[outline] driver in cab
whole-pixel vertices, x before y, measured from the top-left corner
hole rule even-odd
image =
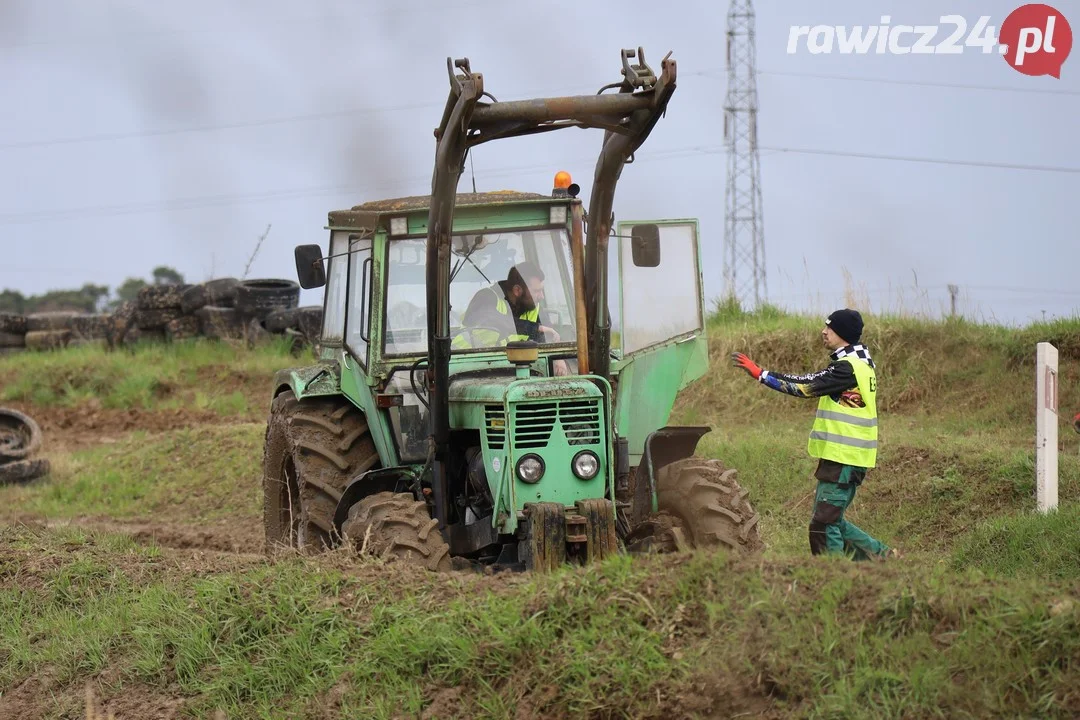
[[[539,344],[560,341],[559,333],[543,323],[539,306],[544,297],[544,272],[532,262],[522,262],[510,268],[507,278],[477,292],[471,300],[463,316],[464,330],[453,339],[452,346],[456,349],[502,346],[513,341],[533,340]],[[555,375],[570,374],[565,361],[560,360],[555,363]]]

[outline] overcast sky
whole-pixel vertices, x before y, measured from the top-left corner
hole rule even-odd
[[[292,250],[297,243],[326,242],[326,212],[369,200],[430,191],[434,129],[447,95],[446,56],[467,57],[498,100],[592,92],[619,79],[619,48],[643,46],[655,70],[669,49],[678,61],[679,83],[668,112],[622,177],[614,208],[620,220],[695,216],[701,221],[707,296],[720,293],[726,168],[721,123],[726,88],[724,0],[508,3],[489,0],[370,2],[335,0],[1,0],[0,10],[0,228],[0,285],[28,294],[93,282],[114,287],[130,276],[147,277],[156,264],[174,265],[190,281],[243,273],[260,235],[272,226],[247,276],[295,278]],[[942,14],[963,14],[971,26],[984,13],[998,26],[1016,4],[996,1],[832,0],[828,2],[758,2],[757,49],[761,158],[769,300],[789,308],[822,313],[843,302],[846,275],[861,309],[947,310],[949,282],[961,287],[959,309],[972,318],[1013,323],[1072,314],[1080,305],[1080,173],[851,157],[849,153],[1080,169],[1080,50],[1065,62],[1060,79],[1020,75],[999,56],[968,47],[962,55],[861,55],[786,53],[791,25],[870,25],[889,13],[893,24],[936,24]],[[570,170],[587,199],[601,131],[567,131],[483,145],[474,152],[477,188],[549,192],[555,171]],[[1058,3],[1080,30],[1078,5]],[[304,291],[302,304],[321,303],[321,291]]]

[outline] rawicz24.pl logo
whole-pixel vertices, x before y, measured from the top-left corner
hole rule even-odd
[[[1017,8],[1002,22],[1000,35],[996,36],[989,16],[981,16],[970,29],[966,18],[960,15],[941,16],[937,25],[893,25],[891,16],[882,16],[880,25],[830,26],[791,26],[786,52],[793,55],[803,49],[812,54],[828,54],[837,51],[842,54],[961,54],[968,48],[980,49],[983,54],[996,53],[1004,57],[1007,63],[1019,72],[1033,76],[1049,75],[1060,79],[1060,68],[1071,52],[1072,42],[1071,27],[1064,15],[1051,6],[1043,4],[1028,4]]]

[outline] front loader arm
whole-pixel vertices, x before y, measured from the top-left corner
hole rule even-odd
[[[431,424],[434,511],[441,530],[446,525],[448,512],[447,467],[449,432],[448,384],[450,351],[449,320],[450,242],[457,186],[469,148],[492,140],[551,131],[566,127],[597,128],[605,130],[603,147],[596,168],[591,196],[586,247],[585,287],[576,290],[585,294],[589,334],[589,367],[593,373],[608,378],[610,327],[606,298],[607,246],[616,184],[628,159],[641,146],[663,113],[675,88],[676,64],[669,56],[663,59],[661,76],[657,78],[645,62],[642,48],[637,49],[638,64],[630,64],[634,50],[622,50],[623,79],[591,95],[533,99],[500,103],[483,90],[483,75],[472,72],[467,58],[447,63],[451,87],[441,122],[434,134],[437,140],[427,238],[428,362],[427,377]],[[618,87],[620,93],[604,94],[604,90]],[[491,103],[479,102],[484,95],[491,98]]]
[[[432,424],[433,457],[432,462],[435,514],[440,530],[447,524],[447,459],[449,439],[449,405],[448,396],[450,345],[449,328],[450,241],[458,181],[463,168],[470,124],[478,100],[483,92],[483,79],[481,75],[472,73],[467,58],[453,64],[464,71],[464,76],[455,76],[449,57],[447,63],[452,88],[436,135],[437,141],[431,200],[429,211],[426,256],[426,277],[428,336],[428,394]]]

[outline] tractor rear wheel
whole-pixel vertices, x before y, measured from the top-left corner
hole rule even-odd
[[[378,466],[379,458],[364,415],[356,406],[341,396],[298,400],[290,390],[274,397],[268,422],[264,452],[264,527],[267,550],[276,545],[285,545],[308,553],[319,552],[332,546],[335,533],[333,522],[337,502],[348,482],[360,474]]]
[[[692,457],[663,466],[657,474],[658,512],[652,514],[626,537],[630,551],[650,549],[657,552],[674,552],[679,550],[721,548],[740,554],[751,554],[761,550],[763,545],[758,533],[759,516],[747,498],[749,490],[742,488],[736,478],[737,470],[725,468],[719,461]]]
[[[360,553],[422,566],[431,571],[450,571],[453,567],[448,545],[437,528],[437,520],[431,518],[427,505],[408,493],[381,492],[362,499],[350,508],[348,518],[342,526],[342,532]]]

